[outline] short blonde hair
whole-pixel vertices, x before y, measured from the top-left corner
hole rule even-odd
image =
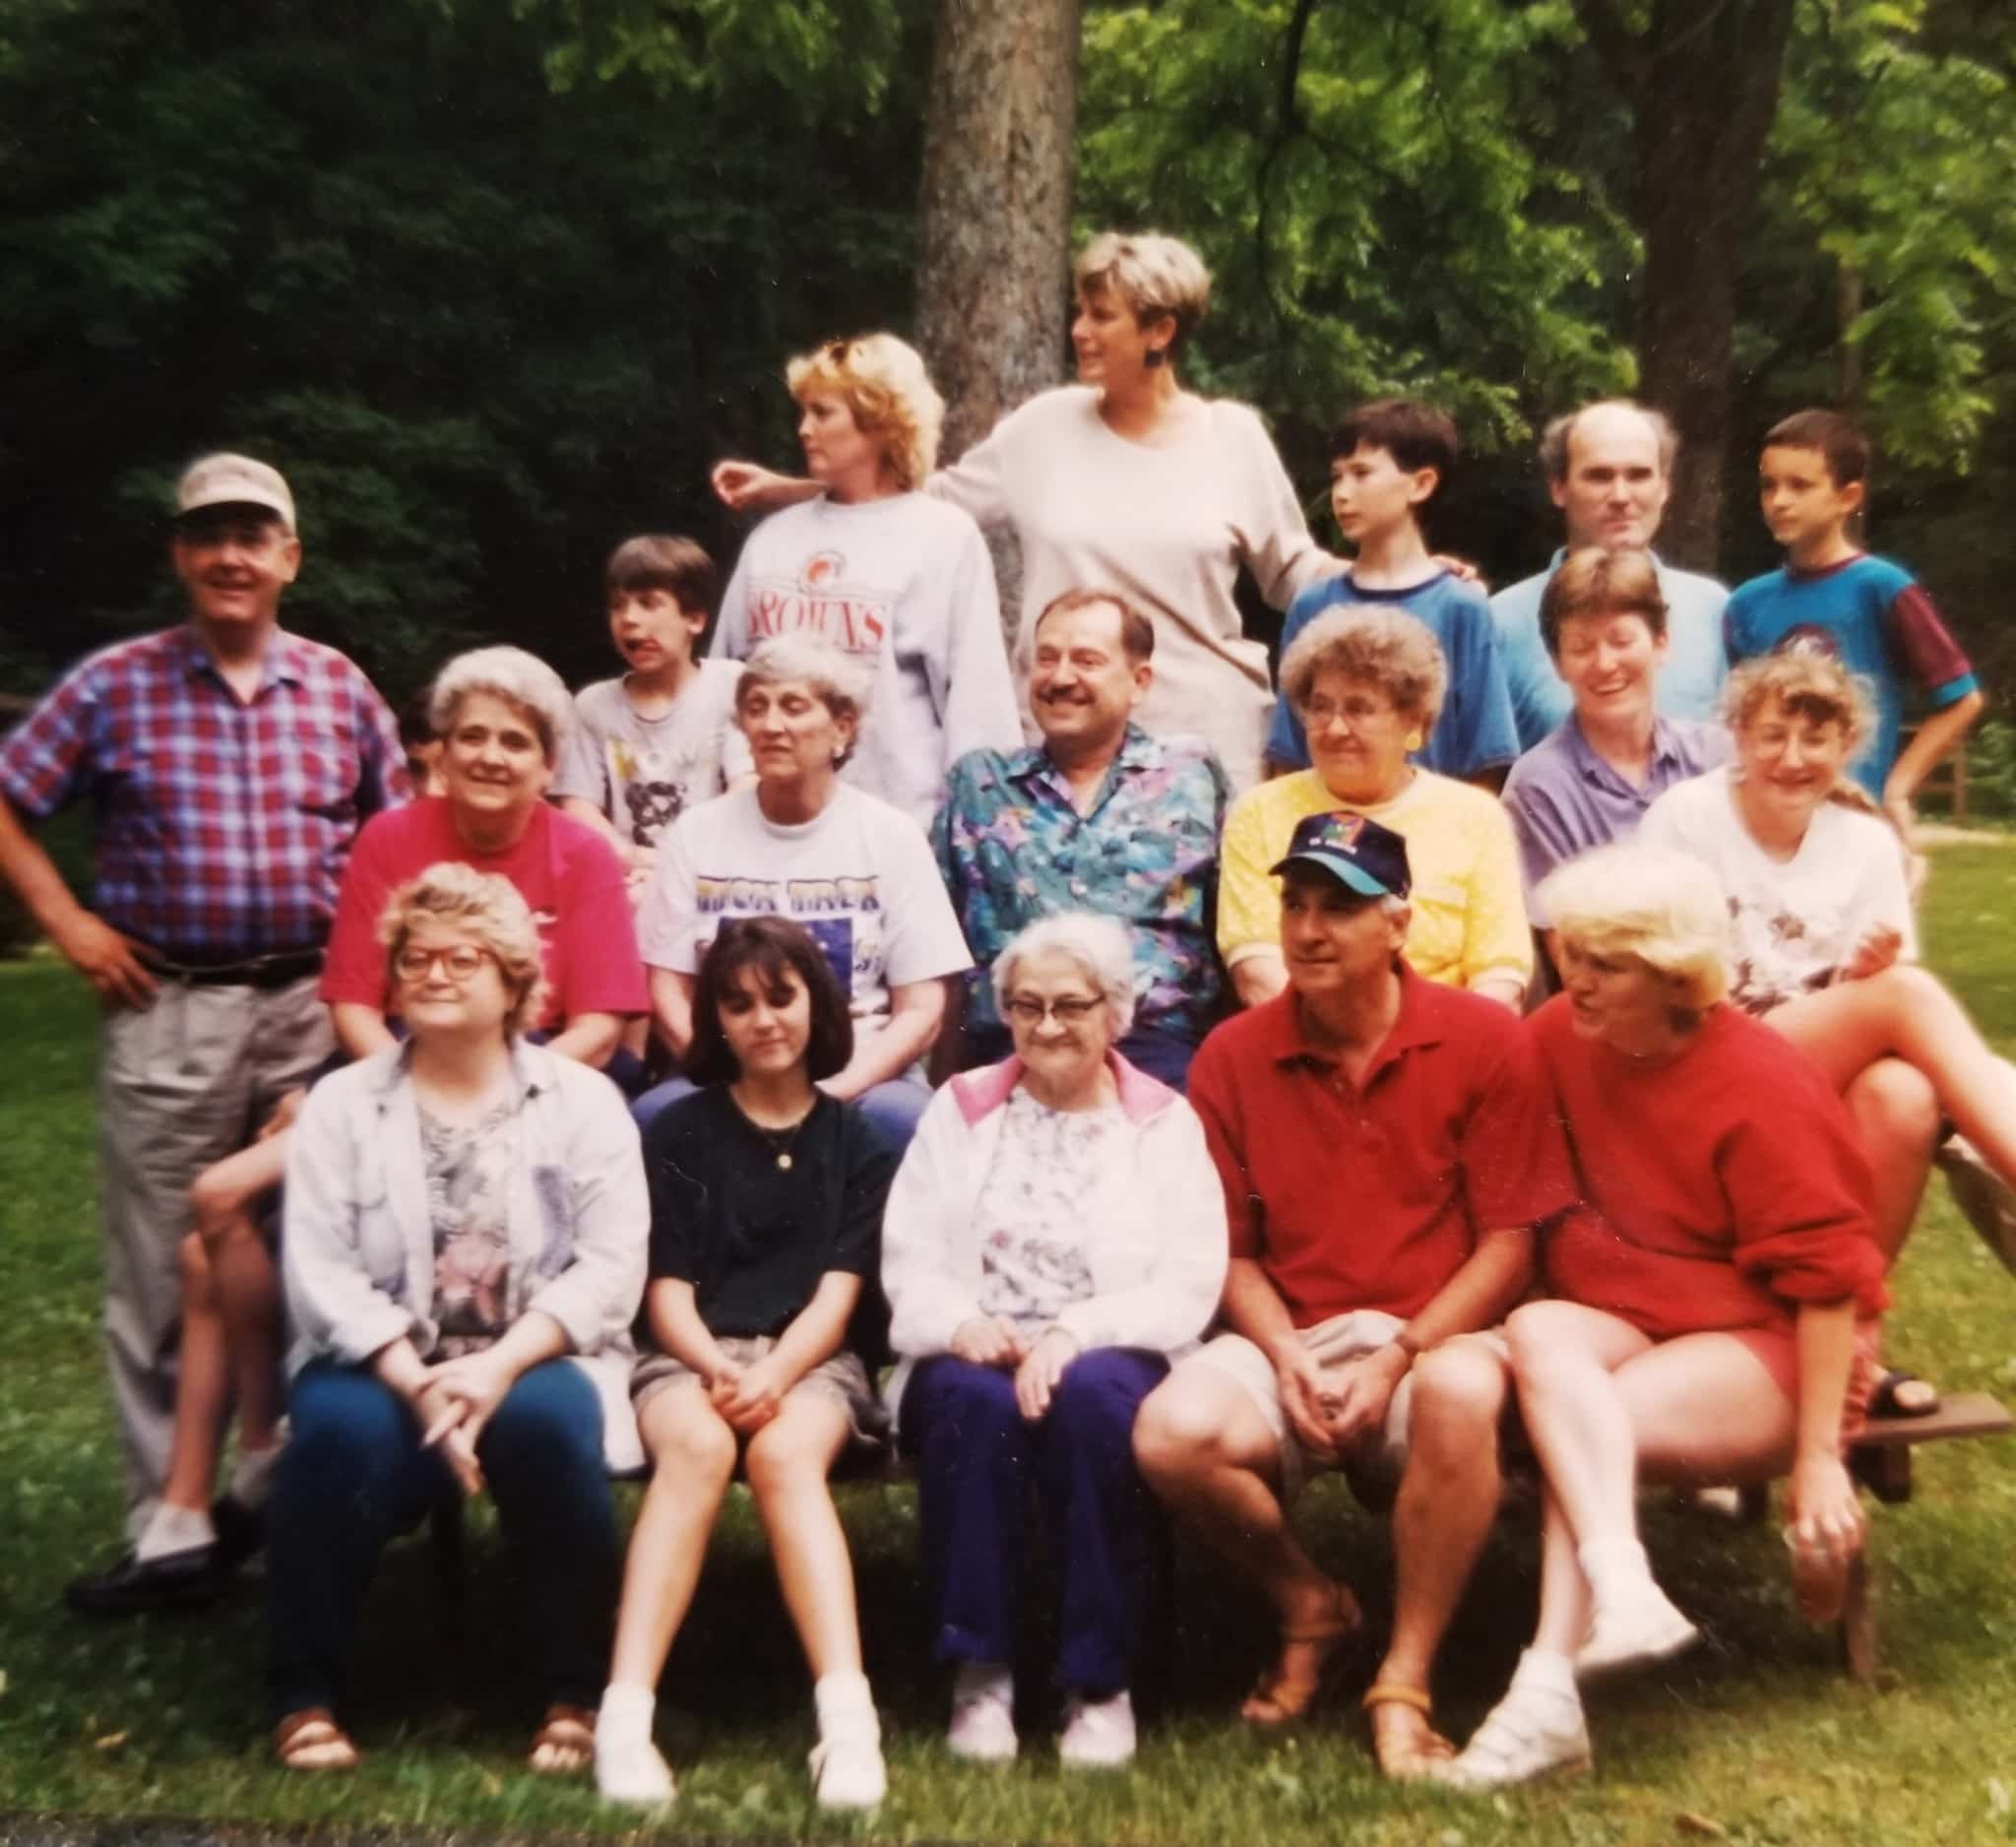
[[[1141,326],[1166,315],[1173,319],[1176,330],[1167,350],[1172,358],[1207,314],[1212,281],[1208,270],[1194,249],[1175,238],[1154,232],[1134,233],[1107,231],[1095,236],[1080,253],[1074,264],[1074,287],[1082,296],[1104,288],[1116,295]]]
[[[837,760],[837,768],[853,754],[872,695],[872,681],[867,670],[851,657],[812,633],[793,630],[762,641],[748,656],[735,685],[734,705],[738,720],[747,694],[755,688],[796,681],[806,684],[837,720],[850,721],[854,729],[852,741]]]
[[[546,764],[556,765],[572,727],[574,706],[564,682],[550,666],[523,649],[498,645],[467,652],[450,660],[435,678],[428,697],[428,719],[436,737],[446,738],[453,730],[460,705],[470,695],[484,692],[501,700],[522,714],[537,732]]]
[[[1438,642],[1423,622],[1400,609],[1368,605],[1338,608],[1313,619],[1287,651],[1280,669],[1281,690],[1298,716],[1304,711],[1319,675],[1329,670],[1379,686],[1398,711],[1418,723],[1423,732],[1430,731],[1444,703],[1448,670]]]
[[[541,1018],[548,995],[536,924],[523,895],[505,876],[483,873],[463,861],[440,861],[393,890],[379,919],[377,936],[387,949],[387,981],[397,987],[394,965],[415,926],[424,923],[462,930],[493,956],[515,1000],[503,1023],[507,1038],[516,1038]]]
[[[1730,671],[1723,693],[1724,719],[1732,732],[1741,732],[1770,704],[1781,705],[1791,713],[1816,723],[1840,723],[1848,735],[1850,757],[1857,755],[1875,732],[1875,703],[1867,684],[1826,647],[1795,641],[1780,651],[1745,661]]]
[[[1728,993],[1730,934],[1728,901],[1714,871],[1692,857],[1667,848],[1627,843],[1602,848],[1565,862],[1540,885],[1535,902],[1559,936],[1603,957],[1633,957],[1670,979],[1677,990],[1676,1005],[1694,1013],[1705,1011]]]
[[[843,399],[861,433],[880,441],[886,461],[900,487],[910,491],[920,487],[935,466],[945,411],[944,401],[930,379],[921,356],[908,344],[888,333],[874,333],[848,340],[837,340],[788,362],[787,381],[792,397],[802,405],[812,394],[826,390]]]
[[[1117,1040],[1131,1028],[1135,1007],[1135,971],[1131,944],[1124,928],[1110,917],[1073,911],[1043,918],[1024,927],[997,955],[990,974],[998,1009],[1005,1020],[1009,994],[1025,961],[1053,952],[1071,958],[1100,991],[1112,1017],[1112,1035]]]

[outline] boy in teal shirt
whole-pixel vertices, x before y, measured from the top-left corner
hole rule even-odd
[[[1903,827],[1911,823],[1913,797],[1927,774],[1962,740],[1985,704],[1976,674],[1924,591],[1903,566],[1863,551],[1848,537],[1848,523],[1863,502],[1870,445],[1850,420],[1836,413],[1812,409],[1785,418],[1766,434],[1760,460],[1760,503],[1774,539],[1788,550],[1784,567],[1743,584],[1732,595],[1724,621],[1731,662],[1800,645],[1824,647],[1871,684],[1877,703],[1877,731],[1853,772]],[[1906,678],[1918,681],[1932,709],[1908,748],[1898,751]]]

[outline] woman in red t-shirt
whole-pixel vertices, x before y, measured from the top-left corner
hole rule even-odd
[[[1547,1236],[1543,1266],[1554,1297],[1515,1311],[1508,1328],[1520,1407],[1545,1478],[1540,1627],[1506,1693],[1448,1773],[1465,1787],[1491,1787],[1590,1762],[1576,1677],[1671,1656],[1698,1634],[1654,1581],[1634,1522],[1638,1480],[1720,1483],[1767,1480],[1790,1471],[1790,1529],[1800,1607],[1821,1620],[1837,1612],[1862,1534],[1861,1512],[1842,1453],[1844,1432],[1858,1426],[1874,1375],[1874,1317],[1886,1304],[1883,1256],[1869,1234],[1869,1174],[1845,1108],[1817,1066],[1780,1035],[1726,1002],[1727,910],[1713,873],[1683,855],[1636,845],[1606,849],[1564,866],[1544,887],[1545,909],[1560,936],[1565,990],[1530,1021],[1568,1134],[1583,1201]]]

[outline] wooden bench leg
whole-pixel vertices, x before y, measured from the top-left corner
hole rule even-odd
[[[1852,1679],[1866,1683],[1874,1679],[1879,1665],[1878,1627],[1871,1574],[1865,1550],[1855,1559],[1850,1570],[1846,1598],[1839,1624],[1839,1641],[1844,1666]]]

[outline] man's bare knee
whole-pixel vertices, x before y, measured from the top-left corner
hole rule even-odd
[[[1416,1362],[1411,1413],[1411,1443],[1418,1444],[1424,1435],[1439,1441],[1443,1436],[1472,1447],[1496,1430],[1510,1392],[1510,1366],[1492,1346],[1480,1341],[1457,1340],[1425,1353]]]
[[[1142,1405],[1134,1426],[1133,1444],[1137,1463],[1148,1480],[1159,1483],[1184,1480],[1223,1459],[1224,1421],[1214,1395],[1193,1379],[1172,1376],[1151,1393]]]

